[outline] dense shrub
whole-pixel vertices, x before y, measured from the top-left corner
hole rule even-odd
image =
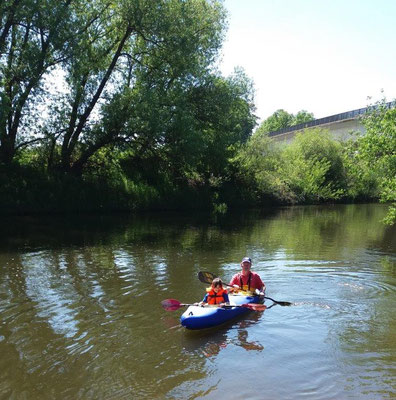
[[[253,136],[249,142],[240,153],[238,157],[240,172],[245,178],[245,184],[250,187],[255,187],[257,199],[270,198],[279,203],[293,204],[298,203],[307,203],[338,200],[344,195],[346,188],[346,178],[342,154],[343,150],[341,144],[331,139],[330,135],[326,132],[318,130],[311,130],[298,135],[289,146],[282,146],[273,142],[270,138],[261,132]]]
[[[343,164],[342,151],[342,147],[340,143],[332,139],[329,133],[323,130],[315,129],[298,134],[291,145],[287,146],[282,153],[282,160],[280,168],[280,173],[284,180],[296,196],[298,202],[311,202],[337,200],[341,198],[345,192],[345,172]]]

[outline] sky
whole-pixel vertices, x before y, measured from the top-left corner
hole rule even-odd
[[[256,114],[262,121],[280,108],[294,114],[301,110],[312,112],[316,119],[364,107],[385,97],[389,101],[396,99],[396,0],[224,0],[224,5],[228,13],[228,29],[223,46],[220,67],[221,72],[226,76],[230,75],[237,66],[242,67],[247,75],[253,80],[255,89]]]

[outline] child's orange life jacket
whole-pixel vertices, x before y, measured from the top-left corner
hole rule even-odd
[[[227,290],[223,289],[222,289],[216,294],[212,288],[209,292],[208,290],[208,295],[207,300],[208,304],[212,304],[214,305],[226,302],[223,295],[226,294],[227,294]]]

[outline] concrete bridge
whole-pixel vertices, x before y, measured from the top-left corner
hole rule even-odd
[[[307,129],[318,128],[328,130],[333,138],[343,141],[350,139],[350,132],[359,132],[363,134],[367,131],[361,121],[362,114],[363,115],[374,108],[371,106],[350,111],[318,119],[282,129],[278,131],[270,132],[269,135],[275,142],[285,143],[286,144],[291,142],[297,133],[301,132]],[[395,107],[395,102],[390,102],[385,104],[387,108],[391,108]]]

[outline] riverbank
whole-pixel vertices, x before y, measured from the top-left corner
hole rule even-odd
[[[124,177],[117,179],[111,179],[107,177],[90,175],[81,177],[66,175],[49,174],[31,167],[15,166],[13,169],[0,170],[0,215],[42,215],[83,214],[139,213],[154,211],[181,211],[196,210],[219,213],[223,213],[229,210],[236,210],[256,208],[280,207],[290,205],[286,200],[282,201],[269,193],[265,196],[258,196],[252,188],[228,182],[222,186],[212,187],[208,185],[196,186],[186,183],[175,185],[151,185],[147,182],[134,182]],[[356,199],[342,198],[336,201],[317,201],[307,200],[300,202],[294,202],[294,205],[305,205],[323,203],[347,203],[378,202],[377,198],[362,198]]]

